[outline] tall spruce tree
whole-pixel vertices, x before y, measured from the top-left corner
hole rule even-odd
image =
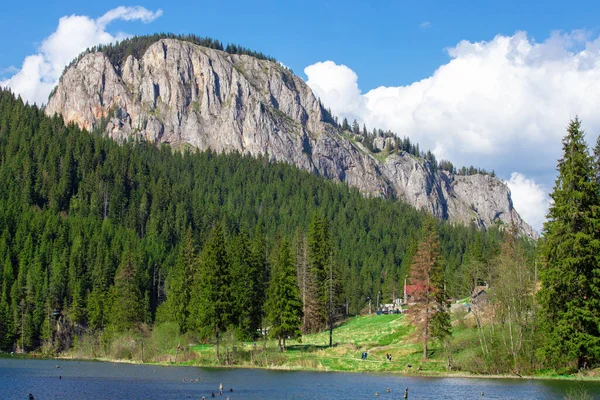
[[[252,340],[256,335],[262,319],[262,308],[264,300],[264,288],[265,270],[264,251],[261,237],[255,239],[255,243],[251,243],[247,233],[241,233],[231,241],[231,287],[234,310],[233,321],[236,326],[238,337],[243,340]]]
[[[442,338],[449,334],[450,328],[445,302],[443,268],[440,250],[439,236],[435,228],[435,223],[432,218],[427,218],[423,228],[423,233],[412,262],[410,273],[410,282],[413,287],[413,303],[408,310],[416,327],[415,335],[422,337],[423,345],[423,359],[428,358],[428,342],[433,337]]]
[[[267,252],[265,238],[261,225],[257,225],[251,242],[250,255],[250,261],[251,269],[249,278],[252,286],[252,292],[250,304],[252,323],[253,328],[255,332],[260,329],[264,318],[264,305],[266,297],[266,287],[268,280],[268,273]]]
[[[310,267],[308,257],[308,249],[306,233],[299,229],[296,233],[295,242],[296,240],[296,254],[297,276],[300,292],[300,296],[302,303],[302,333],[307,335],[311,330],[311,326],[318,326],[318,321],[310,320],[318,315],[318,310],[317,289],[318,291],[317,281],[313,271]]]
[[[553,201],[548,214],[548,219],[544,226],[544,238],[541,248],[544,264],[540,270],[542,286],[538,294],[540,308],[540,320],[544,342],[540,352],[544,360],[556,368],[574,363],[579,369],[595,365],[600,361],[600,237],[599,193],[592,161],[584,136],[580,120],[576,118],[570,123],[563,141],[563,156],[558,163],[558,176],[551,197]]]
[[[136,276],[137,263],[135,259],[135,255],[134,251],[126,247],[124,256],[115,276],[115,284],[112,288],[112,307],[109,319],[112,327],[118,331],[123,331],[135,327],[137,324],[145,321],[145,311],[143,308],[143,299]]]
[[[317,284],[317,306],[315,315],[307,316],[306,321],[309,325],[306,329],[310,332],[315,332],[321,330],[328,322],[331,326],[331,315],[335,306],[334,304],[337,300],[336,288],[338,287],[336,279],[338,274],[334,270],[334,263],[332,255],[332,238],[328,220],[325,215],[316,213],[313,217],[309,226],[308,235],[308,259],[309,269],[308,274],[315,277]]]
[[[195,309],[198,327],[208,327],[216,336],[216,357],[219,362],[219,335],[226,330],[232,322],[232,314],[233,304],[231,292],[231,282],[230,259],[227,253],[225,239],[221,224],[217,223],[211,232],[200,257],[200,270],[195,286]]]
[[[301,320],[302,306],[299,295],[298,283],[296,273],[296,268],[290,245],[287,240],[283,240],[279,247],[272,268],[270,280],[267,295],[266,310],[267,318],[270,324],[270,335],[277,338],[281,351],[286,351],[286,338],[295,338],[301,335]]]
[[[181,332],[187,331],[192,325],[189,320],[191,293],[193,278],[195,274],[197,261],[195,253],[191,229],[188,228],[183,238],[183,242],[180,246],[176,262],[172,270],[168,279],[167,300],[167,309],[173,319],[178,325]]]
[[[307,240],[308,244],[308,274],[313,275],[317,283],[316,294],[316,299],[317,305],[310,315],[306,316],[307,331],[313,333],[321,330],[326,320],[326,299],[324,289],[324,285],[326,278],[326,269],[330,252],[329,245],[328,230],[325,229],[326,220],[316,212],[312,218],[308,230]]]

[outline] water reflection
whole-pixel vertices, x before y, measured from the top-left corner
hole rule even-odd
[[[38,399],[54,398],[153,399],[199,399],[203,396],[209,399],[214,391],[216,398],[245,399],[403,399],[405,388],[409,387],[409,399],[562,399],[569,387],[580,384],[576,382],[511,379],[481,379],[408,377],[382,374],[325,373],[236,369],[217,369],[89,362],[0,358],[0,399],[27,399],[30,392]],[[600,398],[600,382],[584,382],[584,386],[594,398]],[[223,383],[223,394],[219,397],[219,386]]]

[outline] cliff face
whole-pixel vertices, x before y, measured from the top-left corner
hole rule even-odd
[[[244,55],[233,55],[173,39],[162,39],[151,45],[139,60],[130,55],[117,70],[101,52],[87,54],[65,71],[45,110],[48,115],[62,114],[66,122],[74,122],[86,129],[96,127],[102,120],[107,121],[105,133],[118,140],[134,137],[175,146],[185,145],[227,152],[236,151],[254,156],[265,155],[272,160],[283,161],[325,177],[344,182],[368,195],[389,197],[395,196],[440,218],[485,228],[499,222],[508,223],[513,220],[524,234],[533,237],[538,236],[520,217],[513,207],[508,188],[495,178],[481,175],[455,176],[442,171],[434,171],[429,164],[406,153],[392,154],[381,161],[358,143],[351,142],[338,129],[325,121],[323,109],[308,86],[299,78],[278,64]]]

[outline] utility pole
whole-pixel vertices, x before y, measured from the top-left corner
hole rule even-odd
[[[379,310],[379,299],[381,292],[382,291],[378,291],[377,298],[377,310]]]
[[[371,313],[371,300],[370,295],[367,299],[369,302],[369,316]]]

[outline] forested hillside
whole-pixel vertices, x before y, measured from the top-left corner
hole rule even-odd
[[[29,351],[56,334],[57,320],[74,327],[74,332],[111,327],[124,330],[136,323],[153,323],[160,304],[175,297],[177,279],[191,279],[185,259],[195,261],[198,254],[204,266],[210,257],[226,257],[233,270],[229,291],[242,295],[234,287],[247,281],[246,271],[234,270],[260,264],[265,270],[256,283],[264,290],[272,261],[282,239],[290,240],[294,255],[319,237],[318,223],[329,227],[332,261],[336,265],[338,287],[336,302],[356,314],[381,290],[381,301],[387,302],[400,293],[426,215],[401,202],[363,196],[356,190],[326,180],[282,163],[273,163],[236,154],[220,155],[211,152],[173,151],[170,147],[132,141],[121,145],[98,134],[89,134],[73,125],[65,126],[61,118],[48,118],[37,107],[25,105],[8,91],[0,91],[0,349],[23,347]],[[469,294],[469,285],[463,282],[462,268],[470,262],[483,261],[498,253],[502,234],[495,228],[485,231],[436,222],[446,269],[447,291],[450,296]],[[161,318],[178,318],[181,330],[197,328],[202,318],[186,322],[187,315],[176,317],[175,309],[168,309]],[[237,324],[252,330],[257,323],[238,320]],[[183,292],[180,302],[193,299],[194,293]],[[235,304],[245,304],[246,298],[239,298]]]

